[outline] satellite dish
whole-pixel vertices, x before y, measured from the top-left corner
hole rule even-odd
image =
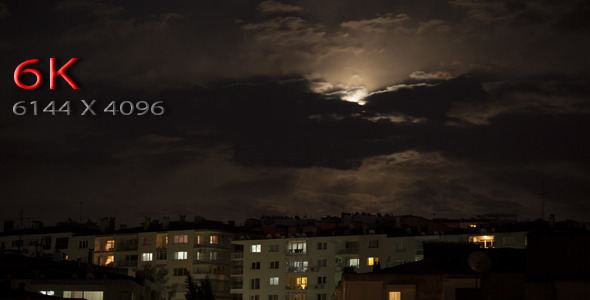
[[[491,260],[489,256],[483,252],[479,251],[473,251],[468,257],[468,263],[471,269],[479,273],[484,273],[488,272],[491,268],[492,264]]]

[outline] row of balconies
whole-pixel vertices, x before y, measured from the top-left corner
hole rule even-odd
[[[287,289],[291,289],[291,290],[295,289],[302,290],[306,290],[310,288],[310,286],[308,285],[286,284],[285,287]],[[314,287],[312,288],[318,289],[322,289],[326,288],[326,284],[316,284],[312,286]]]

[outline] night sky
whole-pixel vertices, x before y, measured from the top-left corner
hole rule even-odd
[[[546,217],[554,212],[557,219],[590,220],[590,1],[496,1],[492,0],[414,1],[303,0],[297,1],[90,1],[0,1],[0,200],[0,219],[16,219],[21,208],[28,220],[41,219],[47,224],[71,218],[84,218],[116,217],[118,222],[137,226],[146,215],[155,218],[198,215],[221,220],[274,215],[318,217],[356,211],[456,218],[491,213],[515,213],[522,220],[541,218],[543,197]],[[81,116],[81,100],[97,100],[96,109],[105,107],[110,101],[162,101],[167,113],[161,116],[114,115],[100,111],[97,116]],[[73,115],[41,113],[16,116],[12,106],[19,101],[73,103]],[[26,67],[42,71],[44,82],[37,90],[19,89],[12,77],[20,62],[35,58],[41,62]],[[58,76],[56,89],[49,89],[49,61],[53,56],[60,67],[73,57],[81,58],[65,72],[82,87],[76,91]],[[26,73],[21,79],[33,84],[35,77]]]

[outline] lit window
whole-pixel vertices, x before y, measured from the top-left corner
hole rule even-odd
[[[297,276],[288,276],[286,279],[286,288],[289,289],[306,289],[308,285],[307,277],[305,276],[301,277]]]
[[[359,267],[360,263],[360,259],[356,258],[350,258],[352,259],[348,259],[348,264],[347,262],[346,266],[351,267]]]
[[[306,242],[304,241],[289,241],[288,244],[288,253],[291,254],[306,254]]]
[[[153,253],[142,253],[142,261],[146,262],[148,261],[152,261],[153,259]]]
[[[113,251],[115,247],[115,241],[113,240],[107,240],[106,245],[106,250],[109,251]]]
[[[257,245],[252,245],[251,248],[251,252],[254,253],[260,253],[261,251],[261,245],[259,244],[255,244]]]
[[[177,260],[184,260],[188,259],[188,255],[187,251],[179,251],[174,253],[174,259]]]
[[[379,263],[379,258],[377,257],[368,257],[367,260],[367,264],[368,266],[372,266]]]
[[[388,295],[388,300],[401,300],[401,292],[399,291],[390,291]]]
[[[167,234],[157,234],[156,239],[156,248],[162,249],[167,247],[168,241],[168,239]]]
[[[217,235],[211,235],[210,238],[210,244],[218,244],[219,242],[219,236]]]
[[[177,235],[175,236],[174,237],[174,243],[179,244],[184,244],[188,243],[188,235]]]
[[[64,291],[63,294],[63,298],[78,298],[90,300],[103,300],[103,292],[101,291]]]
[[[308,285],[307,282],[307,277],[298,277],[297,280],[297,286],[300,287],[302,288],[300,289],[306,289],[307,285]]]
[[[271,286],[275,286],[279,285],[279,277],[271,277],[269,283]]]
[[[110,256],[100,256],[98,259],[98,264],[101,266],[109,266],[114,263],[114,256],[112,255],[108,255]]]
[[[482,248],[493,248],[495,247],[495,243],[494,236],[492,235],[485,235],[481,236],[473,236],[469,237],[469,242],[472,243],[478,244]]]
[[[55,294],[55,292],[53,291],[40,291],[41,294],[50,296],[54,296]]]
[[[308,261],[288,261],[287,264],[287,272],[307,272],[308,270]]]

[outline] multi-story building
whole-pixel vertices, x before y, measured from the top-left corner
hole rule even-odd
[[[99,229],[86,224],[68,223],[61,223],[56,226],[44,227],[40,222],[36,222],[32,228],[22,229],[24,228],[14,229],[10,226],[5,226],[4,232],[0,236],[0,250],[8,250],[17,252],[32,257],[50,256],[57,260],[75,260],[85,263],[91,261],[89,249],[91,249],[94,242],[94,235]]]
[[[484,248],[526,248],[526,232],[495,232],[492,227],[485,229],[481,224],[469,223],[454,234],[443,234],[442,227],[423,218],[409,216],[401,218],[388,217],[383,220],[393,222],[375,222],[371,225],[351,221],[345,226],[337,222],[314,227],[311,220],[301,220],[289,228],[279,226],[266,233],[267,238],[240,236],[234,226],[198,218],[188,223],[182,215],[179,221],[171,221],[166,218],[160,223],[146,218],[142,227],[114,229],[114,219],[103,219],[100,226],[93,229],[78,230],[62,227],[45,227],[29,230],[6,232],[0,235],[0,248],[13,250],[33,256],[51,255],[58,260],[72,260],[125,269],[130,276],[135,276],[137,271],[149,267],[153,270],[166,270],[168,274],[167,286],[173,295],[172,299],[184,299],[186,274],[190,274],[197,279],[209,279],[217,299],[326,299],[331,296],[344,272],[368,273],[377,268],[386,268],[423,259],[425,243],[437,241],[475,243]],[[372,228],[387,233],[378,235]]]
[[[165,219],[162,224],[146,221],[143,228],[135,228],[115,231],[115,232],[96,236],[94,246],[94,264],[128,269],[129,275],[134,275],[137,270],[145,269],[147,265],[168,270],[169,278],[167,284],[172,291],[173,299],[184,299],[184,294],[186,290],[185,281],[189,272],[195,280],[206,279],[210,281],[216,299],[229,299],[230,259],[234,229],[219,222],[207,221],[198,218],[193,222],[186,222],[183,217],[179,222],[171,222]]]
[[[377,234],[309,237],[302,234],[288,237],[269,236],[265,239],[240,239],[233,242],[239,250],[232,257],[238,267],[232,271],[233,282],[231,292],[235,299],[254,300],[266,299],[271,300],[323,300],[331,297],[344,272],[367,273],[379,268],[385,268],[420,260],[424,258],[423,245],[429,242],[467,242],[479,244],[483,248],[506,247],[525,249],[526,237],[525,232],[514,232],[512,233],[441,235],[429,235],[389,237],[385,234]],[[501,240],[501,244],[495,242]]]
[[[70,226],[43,227],[27,230],[16,230],[3,233],[0,237],[0,250],[8,250],[29,256],[52,256],[56,260],[78,261],[82,263],[90,263],[101,266],[126,269],[129,276],[136,276],[136,271],[146,269],[148,264],[153,269],[166,269],[168,280],[165,284],[171,292],[173,299],[184,299],[186,274],[191,274],[194,280],[209,279],[216,299],[229,299],[229,282],[231,269],[230,260],[235,229],[233,225],[229,225],[196,217],[194,222],[187,222],[182,215],[179,221],[169,221],[166,217],[162,223],[145,218],[144,227],[114,229],[114,219],[103,219],[100,227],[90,231],[75,230]]]

